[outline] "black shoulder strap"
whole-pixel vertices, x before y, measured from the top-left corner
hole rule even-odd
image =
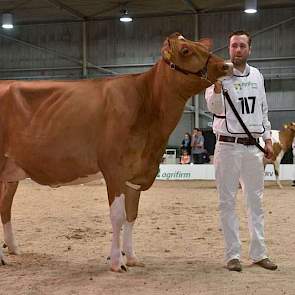
[[[258,148],[264,153],[266,153],[264,149],[260,145],[252,135],[250,131],[249,131],[247,127],[241,118],[232,101],[231,100],[227,90],[225,89],[223,89],[223,94],[225,97],[235,115],[239,122],[242,127],[247,135],[248,135],[249,139],[253,141],[257,148]]]

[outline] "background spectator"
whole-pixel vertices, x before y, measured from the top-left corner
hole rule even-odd
[[[182,156],[184,151],[185,151],[189,154],[187,155],[191,155],[191,135],[189,133],[185,133],[184,138],[181,143],[180,150],[181,150],[181,154]]]
[[[181,154],[181,158],[180,163],[183,164],[190,164],[190,156],[186,150],[184,150],[182,156]]]
[[[191,143],[192,151],[191,149],[191,154],[192,162],[196,164],[201,164],[207,162],[208,162],[208,157],[207,152],[204,147],[204,137],[201,130],[197,128],[194,128],[193,130]]]

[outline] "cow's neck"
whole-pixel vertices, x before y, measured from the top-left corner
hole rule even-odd
[[[189,98],[199,92],[208,87],[207,82],[203,82],[198,76],[192,75],[187,75],[183,73],[176,70],[172,69],[162,60],[160,60],[153,69],[154,71],[154,79],[153,84],[157,87],[154,87],[154,95],[161,97],[163,93],[167,94],[176,101],[176,100],[181,101],[184,105]],[[171,101],[168,100],[169,104]]]
[[[152,91],[148,101],[151,105],[150,106],[154,113],[154,117],[158,122],[162,131],[163,136],[168,137],[176,126],[184,110],[185,104],[190,97],[198,93],[208,87],[209,83],[193,76],[189,75],[189,76],[171,69],[165,62],[161,60],[148,72],[146,74],[147,80],[150,85],[148,86]]]

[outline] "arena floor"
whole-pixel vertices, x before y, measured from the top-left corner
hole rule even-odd
[[[109,253],[111,236],[111,230],[105,186],[94,183],[88,185],[72,186],[55,189],[38,185],[30,181],[23,181],[20,186],[15,198],[13,220],[18,241],[22,254],[18,256],[7,255],[8,265],[0,267],[0,295],[91,295],[110,295],[167,294],[171,295],[190,294],[261,294],[295,294],[295,189],[290,182],[283,182],[284,189],[278,189],[274,182],[267,182],[264,201],[265,213],[265,228],[269,255],[280,266],[277,271],[268,271],[252,265],[247,256],[248,244],[249,239],[243,199],[239,193],[238,211],[241,217],[241,236],[243,248],[243,273],[229,272],[223,265],[223,238],[219,229],[217,196],[214,181],[168,181],[157,181],[150,190],[142,194],[139,215],[134,233],[134,243],[138,257],[147,265],[143,268],[129,268],[127,273],[121,274],[110,272],[106,259]]]

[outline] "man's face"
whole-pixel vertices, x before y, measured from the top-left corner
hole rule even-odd
[[[231,37],[229,47],[229,52],[230,58],[234,66],[238,66],[245,65],[246,62],[251,52],[251,50],[248,43],[248,37],[245,35],[235,35]]]

